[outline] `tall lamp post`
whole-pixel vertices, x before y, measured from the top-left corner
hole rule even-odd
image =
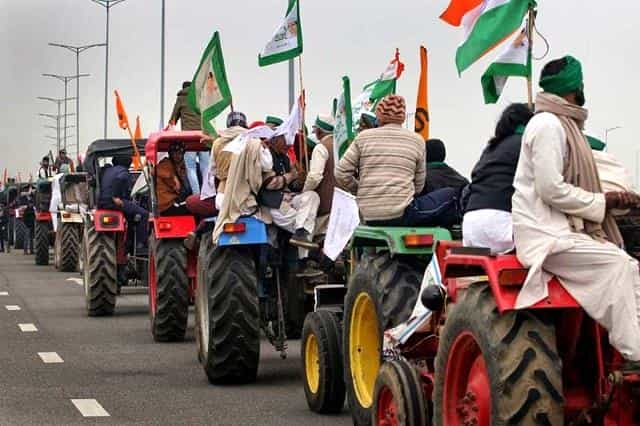
[[[49,43],[49,46],[58,47],[66,49],[76,54],[76,75],[80,75],[79,66],[79,57],[81,53],[92,48],[106,46],[106,43],[101,43],[78,46],[62,44],[60,43]],[[76,151],[79,152],[80,122],[80,93],[79,88],[80,84],[78,79],[76,82],[76,124],[78,128],[76,132]]]
[[[64,83],[64,98],[62,99],[67,99],[68,88],[68,84],[71,80],[78,79],[82,77],[88,77],[90,74],[79,74],[71,76],[67,76],[55,74],[45,73],[44,72],[43,76],[57,79]],[[67,111],[67,104],[65,100],[64,105],[64,127],[66,127],[67,121],[66,123]],[[65,150],[66,148],[66,128],[64,131],[64,136]]]
[[[109,33],[110,13],[110,9],[126,0],[90,0],[93,2],[105,8],[106,12],[105,51],[105,82],[104,105],[104,139],[107,139],[107,118],[108,96],[108,82],[109,60]]]
[[[76,98],[66,98],[62,99],[47,97],[37,97],[37,99],[42,100],[48,101],[56,104],[57,108],[57,117],[61,116],[61,104],[66,102],[67,101],[75,99]],[[60,126],[58,124],[58,129],[57,134],[59,135],[59,130]],[[58,140],[60,140],[60,135],[59,137],[58,135]],[[66,139],[65,142],[66,144]]]
[[[59,114],[39,113],[38,115],[42,117],[48,118],[56,121],[56,126],[58,138],[58,147],[57,145],[58,151],[59,151],[61,147],[61,144],[60,127],[61,129],[60,122],[61,119],[64,115],[65,121],[67,116],[72,116],[76,114],[67,114],[63,115]],[[66,141],[66,135],[65,137],[65,143]],[[69,126],[64,126],[67,127]]]
[[[164,122],[165,84],[165,18],[166,17],[165,10],[165,0],[161,0],[161,60],[160,103],[160,117],[159,128],[162,129]]]
[[[605,144],[609,143],[608,142],[608,137],[609,133],[622,128],[622,126],[617,126],[613,127],[605,129]]]

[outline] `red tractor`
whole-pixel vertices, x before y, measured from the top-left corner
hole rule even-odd
[[[88,174],[89,190],[89,205],[87,210],[83,212],[84,227],[82,241],[82,268],[87,312],[89,316],[103,316],[112,315],[115,309],[116,297],[120,293],[123,286],[146,286],[147,262],[146,253],[139,251],[135,236],[134,227],[129,225],[122,211],[101,209],[97,208],[102,175],[107,168],[112,166],[113,157],[119,155],[134,156],[131,141],[126,139],[95,140],[88,148],[84,163],[84,168]],[[147,202],[145,192],[141,191],[132,200],[146,208]],[[135,170],[129,170],[131,182],[136,182],[141,178],[142,172]],[[137,149],[143,156],[146,140],[137,140]]]
[[[430,318],[404,343],[385,353],[385,362],[379,370],[375,386],[372,419],[374,424],[387,425],[404,424],[408,425],[431,424],[450,426],[467,425],[560,425],[565,424],[640,425],[640,375],[622,372],[622,356],[609,344],[606,331],[590,318],[555,278],[549,281],[549,297],[527,310],[514,310],[514,303],[527,274],[515,255],[490,256],[484,249],[464,248],[457,243],[440,242],[436,251],[442,273],[441,286],[437,283],[425,287],[420,302],[431,311]]]
[[[188,251],[183,244],[185,237],[196,228],[196,221],[193,215],[177,216],[165,216],[158,212],[158,199],[155,185],[156,181],[154,169],[162,158],[161,154],[167,152],[172,141],[180,141],[184,143],[186,152],[207,151],[207,146],[199,142],[203,134],[198,131],[162,131],[151,135],[145,147],[146,157],[146,171],[149,178],[151,207],[150,224],[148,281],[149,285],[149,307],[152,333],[155,340],[160,342],[184,340],[187,325],[189,305],[193,303],[197,280],[197,250]]]

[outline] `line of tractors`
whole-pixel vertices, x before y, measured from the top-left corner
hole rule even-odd
[[[358,227],[343,254],[324,278],[298,278],[297,248],[289,246],[290,235],[251,216],[226,225],[216,245],[206,232],[198,249],[186,250],[182,240],[198,226],[193,216],[164,216],[158,213],[154,169],[175,139],[184,142],[187,152],[206,150],[199,132],[162,131],[137,144],[146,159],[143,171],[131,171],[135,201],[150,211],[148,240],[142,249],[122,211],[96,209],[102,173],[115,155],[133,154],[130,140],[100,140],[89,145],[82,173],[67,174],[60,181],[61,198],[57,212],[50,212],[51,182],[41,181],[36,186],[35,263],[49,263],[49,246],[54,246],[54,265],[60,270],[82,272],[88,316],[112,316],[118,297],[126,286],[148,286],[151,333],[156,342],[179,341],[185,337],[190,305],[194,305],[198,358],[211,384],[248,383],[259,379],[260,341],[264,336],[283,357],[287,355],[287,340],[301,338],[301,369],[307,403],[311,411],[323,414],[341,413],[346,400],[355,425],[560,425],[565,424],[640,425],[640,375],[623,373],[621,356],[608,342],[606,331],[592,320],[555,278],[549,284],[549,297],[527,310],[514,310],[515,299],[527,273],[514,255],[492,256],[483,249],[462,247],[457,231],[440,228]],[[639,212],[633,212],[620,221],[629,252],[639,254]],[[20,247],[20,208],[16,208],[10,233],[15,247]],[[393,331],[408,330],[400,340]],[[52,214],[56,215],[57,225],[53,233]],[[207,225],[212,229],[215,218],[210,218]]]

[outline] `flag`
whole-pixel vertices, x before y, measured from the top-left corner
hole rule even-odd
[[[361,93],[353,104],[353,114],[352,123],[358,123],[361,114],[366,111],[373,111],[378,102],[387,95],[395,93],[397,80],[402,74],[406,66],[400,60],[399,51],[397,48],[394,58],[376,81],[366,84]]]
[[[299,0],[289,0],[288,7],[284,19],[275,32],[270,40],[259,55],[259,65],[261,67],[285,61],[299,56],[303,50],[303,42],[299,6]]]
[[[420,134],[424,141],[429,140],[430,120],[428,101],[428,60],[427,49],[422,45],[420,49],[421,69],[418,90],[415,117],[415,132]]]
[[[509,76],[526,77],[531,77],[531,53],[529,49],[529,42],[526,30],[523,28],[513,41],[507,45],[505,49],[497,59],[490,65],[481,78],[481,83],[483,90],[485,104],[496,103],[501,95]]]
[[[339,160],[344,155],[354,137],[353,119],[351,103],[350,84],[349,78],[345,76],[342,80],[342,92],[337,99],[334,132],[334,155],[336,166]]]
[[[458,72],[461,73],[485,54],[494,48],[520,27],[524,16],[530,7],[536,7],[536,0],[451,0],[450,5],[441,16],[442,20],[456,27],[463,26],[465,33],[464,40],[457,50],[456,55],[456,64]]]
[[[136,128],[134,134],[134,138],[135,140],[139,140],[143,138],[141,128],[140,118],[138,115],[136,118]]]
[[[129,127],[128,117],[126,113],[125,109],[119,94],[116,89],[114,92],[116,99],[116,111],[120,128],[124,130],[128,129]]]
[[[232,98],[227,78],[224,62],[223,54],[220,41],[219,33],[216,31],[206,48],[202,56],[200,63],[189,87],[188,100],[190,105],[193,110],[201,114],[202,120],[202,127],[204,132],[211,135],[216,135],[215,126],[215,119],[224,109],[230,105]]]
[[[295,136],[302,127],[302,113],[304,102],[304,97],[302,94],[293,106],[289,115],[275,130],[274,136],[279,136],[284,135],[288,146],[293,146],[295,142]]]

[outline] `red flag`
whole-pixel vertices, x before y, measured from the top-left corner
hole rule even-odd
[[[419,133],[425,141],[429,139],[430,121],[428,101],[428,60],[427,49],[422,45],[420,49],[421,65],[421,72],[419,82],[415,118],[415,132]]]
[[[138,115],[136,118],[136,127],[134,135],[134,139],[137,140],[143,139],[142,134],[140,121],[140,117]]]
[[[114,91],[116,99],[116,111],[119,123],[119,127],[124,130],[128,129],[129,127],[128,117],[125,110],[121,99],[119,94],[117,90]]]

